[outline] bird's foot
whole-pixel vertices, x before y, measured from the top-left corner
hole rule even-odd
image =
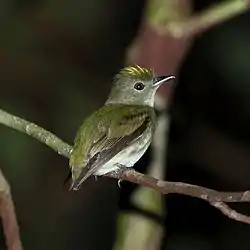
[[[121,188],[121,185],[122,179],[119,179],[118,182],[118,187]]]
[[[118,167],[117,170],[115,170],[116,173],[118,178],[119,178],[118,181],[118,187],[121,188],[121,182],[124,181],[118,177],[121,176],[122,173],[129,170],[133,170],[132,169],[131,167],[128,167],[124,165],[117,163],[116,166]]]
[[[98,176],[96,175],[94,175],[95,181],[99,180],[98,179]]]
[[[121,172],[126,171],[134,169],[132,167],[128,167],[122,164],[116,163],[115,165],[119,168],[115,171],[118,173],[121,173],[119,172],[123,171]]]

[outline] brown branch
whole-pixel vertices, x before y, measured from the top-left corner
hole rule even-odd
[[[5,242],[8,250],[21,250],[22,248],[21,240],[20,239],[19,228],[16,217],[14,204],[12,198],[9,185],[2,173],[0,170],[0,214],[2,222],[2,225],[5,237]]]
[[[160,192],[164,194],[176,193],[202,199],[208,202],[213,206],[221,211],[225,215],[232,219],[245,223],[250,224],[250,217],[239,213],[229,207],[225,202],[250,202],[250,191],[240,192],[222,192],[207,188],[190,184],[179,182],[175,182],[163,181],[158,179],[138,172],[134,170],[126,169],[121,169],[117,171],[107,174],[106,176],[113,178],[125,180],[147,187],[151,188]]]
[[[241,222],[250,224],[250,217],[239,213],[236,211],[232,209],[226,204],[222,202],[210,202],[211,205],[218,209],[225,215],[234,220]]]
[[[124,180],[157,190],[163,194],[167,194],[174,193],[186,195],[202,199],[208,202],[213,206],[232,219],[250,224],[250,217],[238,213],[227,206],[224,202],[250,202],[250,191],[238,192],[222,192],[207,188],[186,183],[165,181],[140,173],[132,169],[122,168],[117,171],[105,175],[108,177]],[[54,150],[68,158],[69,158],[72,147],[50,132],[30,122],[12,115],[0,109],[0,123],[30,135],[50,147]],[[16,234],[18,233],[18,228],[14,214],[13,203],[8,202],[10,209],[6,212],[7,209],[3,209],[3,202],[1,208],[3,221],[7,225],[4,221],[9,221],[13,223],[10,231]],[[9,189],[6,181],[4,178],[5,188],[1,190],[10,195]],[[19,236],[16,238],[17,242],[21,242]],[[35,128],[31,134],[30,132],[30,128]],[[11,249],[21,249],[19,248],[8,248]],[[11,215],[12,220],[8,219]]]

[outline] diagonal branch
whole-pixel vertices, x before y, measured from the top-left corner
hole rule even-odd
[[[0,170],[0,216],[2,221],[2,225],[5,237],[6,243],[5,241],[8,250],[21,250],[22,246],[20,238],[19,229],[16,217],[14,205],[11,195],[9,185],[2,173]]]
[[[250,217],[237,212],[238,211],[233,210],[226,204],[222,202],[212,202],[211,200],[210,204],[221,211],[223,214],[234,220],[241,222],[250,224]]]
[[[0,109],[0,123],[19,131],[24,133],[38,140],[46,145],[51,148],[59,154],[64,156],[68,158],[70,154],[71,146],[64,142],[59,138],[50,132],[40,127],[35,124],[18,117],[10,114]]]
[[[226,21],[232,18],[245,12],[249,9],[250,4],[250,0],[238,0],[230,1],[224,0],[223,2],[217,3],[195,15],[191,15],[190,17],[183,18],[180,20],[169,20],[167,14],[166,16],[156,17],[162,13],[157,11],[154,19],[151,23],[160,34],[165,34],[167,33],[174,37],[179,38],[196,35],[201,33],[209,28]]]
[[[131,182],[136,183],[142,186],[148,187],[158,191],[164,194],[176,193],[190,196],[205,200],[224,214],[230,218],[239,221],[250,224],[250,217],[241,214],[233,210],[224,203],[227,202],[250,202],[250,191],[238,192],[222,192],[207,188],[186,183],[165,181],[143,174],[131,169],[122,168],[117,171],[106,174],[107,177],[130,181]],[[0,123],[27,134],[35,138],[48,146],[60,154],[68,158],[69,158],[72,147],[50,132],[32,123],[18,117],[12,115],[0,109]]]

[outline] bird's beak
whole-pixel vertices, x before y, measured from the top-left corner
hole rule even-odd
[[[171,75],[172,76],[163,76],[155,77],[154,81],[153,86],[158,87],[162,84],[167,82],[173,79],[175,79],[175,76]]]

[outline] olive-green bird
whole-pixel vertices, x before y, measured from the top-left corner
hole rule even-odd
[[[80,186],[86,179],[92,175],[101,176],[122,167],[133,167],[136,162],[140,159],[150,145],[154,134],[156,119],[155,120],[154,101],[156,91],[161,84],[165,83],[174,78],[174,76],[160,77],[156,77],[153,70],[140,67],[136,65],[132,67],[126,67],[119,72],[115,77],[111,91],[105,105],[85,119],[77,133],[74,146],[70,156],[69,164],[71,169],[72,179],[71,189],[78,190]]]

